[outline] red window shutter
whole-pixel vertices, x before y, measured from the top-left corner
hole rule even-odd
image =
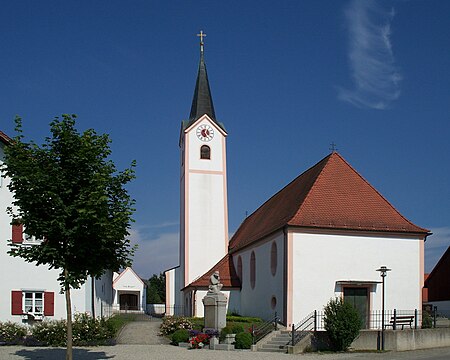
[[[23,241],[23,224],[13,224],[12,227],[12,242],[15,243],[22,243]]]
[[[44,292],[44,315],[47,316],[54,316],[54,292]]]
[[[11,314],[14,315],[21,315],[23,314],[22,303],[22,291],[11,291],[11,297],[12,301],[11,308]]]

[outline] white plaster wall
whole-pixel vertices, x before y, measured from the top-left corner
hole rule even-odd
[[[333,235],[294,233],[292,242],[293,252],[292,280],[293,290],[293,323],[298,322],[314,310],[322,310],[328,301],[332,298],[341,296],[340,288],[336,288],[336,281],[345,280],[368,281],[381,281],[380,274],[375,270],[384,265],[391,269],[386,278],[386,310],[391,309],[408,310],[421,309],[421,264],[422,260],[420,248],[422,240],[380,237]],[[381,310],[381,283],[374,287],[370,302],[371,310]]]
[[[223,185],[224,180],[222,175],[193,173],[190,176],[189,188],[190,186],[189,213],[189,226],[188,230],[189,242],[188,255],[189,253],[189,273],[188,282],[190,283],[198,277],[202,275],[218,262],[226,253],[226,238],[224,204],[225,200],[224,196]]]
[[[240,255],[242,259],[242,288],[240,296],[241,302],[239,312],[245,316],[256,316],[265,319],[271,319],[276,311],[279,316],[283,316],[283,296],[284,272],[283,268],[284,248],[284,233],[278,232],[277,234],[269,237],[256,245],[233,254],[233,260],[236,271],[238,271],[238,259]],[[250,279],[250,259],[252,250],[255,252],[256,266],[256,280],[254,289],[251,288]],[[274,241],[277,243],[277,267],[275,275],[272,275],[270,262],[271,256],[271,248]],[[277,301],[275,309],[272,309],[271,304],[272,295],[276,297]]]
[[[166,308],[166,315],[173,315],[174,311],[174,307],[176,302],[176,294],[175,279],[176,273],[175,275],[176,268],[165,271],[166,291],[166,300],[165,304]]]

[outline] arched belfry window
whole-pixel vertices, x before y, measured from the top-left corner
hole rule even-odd
[[[272,244],[271,249],[271,272],[273,276],[275,276],[277,268],[277,246],[275,240]]]
[[[211,151],[209,146],[207,145],[202,145],[200,151],[200,158],[203,159],[210,159],[211,157]]]

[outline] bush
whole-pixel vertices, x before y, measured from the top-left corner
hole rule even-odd
[[[358,336],[361,325],[361,319],[359,314],[355,308],[350,304],[345,302],[339,298],[331,299],[325,307],[325,328],[332,344],[335,350],[342,351],[347,350],[353,341]]]
[[[227,322],[236,322],[251,323],[255,323],[262,322],[262,320],[261,318],[253,317],[235,316],[229,315],[226,318]]]
[[[238,349],[250,349],[250,348],[252,344],[252,336],[250,333],[246,332],[242,332],[237,334],[236,333],[235,342],[235,348]]]
[[[186,329],[179,329],[174,332],[173,333],[171,337],[172,343],[172,344],[177,345],[181,342],[188,342],[189,340],[189,331]]]
[[[94,345],[100,345],[111,344],[116,332],[116,328],[113,321],[97,318],[93,318],[84,313],[74,314],[73,329],[73,344],[77,346]],[[36,323],[31,327],[32,335],[36,342],[46,344],[50,346],[66,346],[67,335],[66,334],[67,329],[65,320],[54,320]]]
[[[230,333],[237,334],[241,333],[245,331],[244,326],[240,324],[234,324],[231,326],[231,330],[232,332]]]
[[[160,327],[160,333],[163,335],[169,335],[173,334],[176,330],[183,329],[192,329],[192,322],[188,319],[184,317],[170,316],[168,316],[164,318],[162,323]]]
[[[430,315],[427,311],[423,311],[422,314],[422,329],[431,328],[433,324],[432,319]]]
[[[32,335],[37,341],[51,346],[66,346],[66,324],[65,320],[55,320],[51,321],[36,322],[31,329]]]
[[[22,325],[10,322],[0,323],[0,342],[4,342],[9,345],[20,344],[27,333],[27,328]]]
[[[226,337],[226,335],[234,333],[232,331],[232,327],[230,326],[225,326],[225,327],[221,329],[219,337],[219,341],[222,342]]]

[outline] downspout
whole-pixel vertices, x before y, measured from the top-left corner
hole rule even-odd
[[[95,315],[95,280],[93,276],[91,276],[91,308],[92,316],[93,318],[97,317]]]
[[[288,307],[287,301],[288,271],[288,251],[287,226],[285,226],[284,228],[283,226],[284,244],[284,258],[283,265],[284,263],[283,270],[283,321],[285,325],[289,325],[287,323],[287,305]]]

